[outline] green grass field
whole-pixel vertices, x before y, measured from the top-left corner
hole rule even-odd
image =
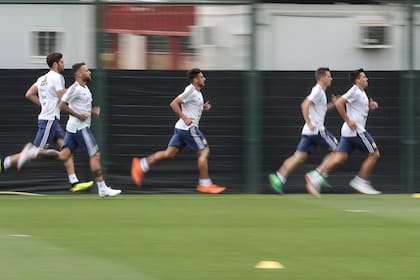
[[[33,280],[102,279],[141,279],[192,279],[196,280],[213,279],[353,279],[420,279],[420,199],[414,199],[407,195],[384,195],[372,197],[359,195],[326,195],[321,199],[315,199],[307,195],[229,195],[207,196],[198,195],[127,195],[109,199],[101,199],[94,195],[54,195],[43,197],[0,196],[0,279],[9,280],[18,279]],[[285,268],[273,270],[255,268],[256,264],[263,260],[280,262]]]

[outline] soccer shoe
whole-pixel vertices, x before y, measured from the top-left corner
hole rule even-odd
[[[197,191],[202,193],[209,194],[218,194],[224,192],[226,189],[226,187],[221,187],[215,184],[212,184],[208,186],[198,185],[197,187]]]
[[[99,188],[98,191],[98,195],[102,198],[107,197],[111,197],[119,195],[121,192],[121,190],[115,189],[110,188],[106,186],[107,187]]]
[[[305,174],[305,179],[307,183],[306,186],[306,188],[308,192],[309,193],[315,197],[320,197],[321,185],[322,180],[322,176],[315,170],[312,171]]]
[[[268,176],[271,188],[278,194],[283,194],[283,190],[282,188],[283,184],[279,177],[276,174],[272,173],[273,174],[269,174],[269,176]]]
[[[33,153],[33,151],[34,145],[31,143],[27,143],[22,150],[18,159],[17,166],[17,168],[19,171],[24,164],[32,159],[31,157]]]
[[[141,186],[141,183],[144,177],[144,172],[141,166],[140,159],[135,157],[132,159],[131,176],[136,185],[139,187]]]
[[[72,192],[80,192],[89,189],[94,183],[94,181],[88,181],[86,182],[80,182],[74,183],[72,184],[72,188],[69,190]]]
[[[361,193],[369,195],[377,195],[383,193],[373,188],[370,184],[362,182],[359,180],[355,178],[353,178],[350,182],[349,184],[352,188]]]

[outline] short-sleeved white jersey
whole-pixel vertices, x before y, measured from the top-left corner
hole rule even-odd
[[[75,117],[70,115],[66,126],[66,130],[72,133],[76,133],[77,131],[82,129],[86,127],[90,127],[91,123],[92,98],[92,95],[88,87],[80,85],[77,81],[71,86],[69,87],[66,93],[62,96],[62,101],[68,104],[69,108],[79,114],[88,114],[89,116],[84,122]]]
[[[361,89],[355,85],[354,85],[341,97],[347,99],[346,110],[346,114],[350,120],[356,123],[356,130],[352,130],[344,121],[341,131],[341,135],[344,137],[351,137],[356,136],[358,132],[360,133],[366,131],[365,128],[366,123],[369,111],[369,100],[365,91]]]
[[[309,117],[312,123],[316,127],[314,130],[310,130],[310,129],[306,123],[303,127],[302,131],[302,135],[317,135],[320,129],[324,129],[325,118],[327,110],[327,98],[325,92],[319,84],[316,84],[312,89],[311,93],[305,98],[309,99],[312,102],[309,108]]]
[[[56,92],[65,88],[65,84],[64,77],[60,74],[54,71],[50,70],[49,72],[42,76],[37,79],[35,86],[37,87],[39,100],[41,104],[41,111],[37,119],[44,120],[49,120],[60,119],[60,111],[58,106],[59,102],[59,99]]]
[[[195,88],[191,83],[185,88],[184,92],[177,96],[179,98],[182,100],[181,109],[184,115],[192,119],[193,120],[191,125],[186,125],[184,121],[181,119],[178,120],[174,128],[185,130],[189,130],[189,126],[194,126],[198,127],[200,119],[202,114],[204,101],[203,98],[202,93]]]

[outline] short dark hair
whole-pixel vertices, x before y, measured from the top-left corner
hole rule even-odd
[[[76,63],[72,65],[72,72],[74,76],[76,73],[82,66],[87,65],[83,62],[79,62],[81,63]]]
[[[192,69],[187,72],[187,77],[190,82],[192,82],[192,81],[196,76],[202,72],[199,68],[194,68]]]
[[[52,67],[54,63],[58,63],[63,57],[63,55],[62,54],[57,52],[52,52],[54,53],[51,53],[47,56],[46,60],[47,64],[50,68]]]
[[[350,82],[352,82],[354,84],[356,80],[360,77],[360,74],[365,72],[363,68],[359,68],[359,69],[352,71],[349,76],[350,80]]]
[[[315,73],[315,77],[318,82],[322,77],[324,77],[328,71],[329,73],[330,71],[331,70],[327,67],[321,67],[317,69]]]

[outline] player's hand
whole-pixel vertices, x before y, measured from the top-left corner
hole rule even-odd
[[[187,117],[186,116],[183,120],[185,124],[189,126],[190,125],[192,124],[193,120],[192,118]]]
[[[357,129],[356,128],[356,123],[351,120],[349,120],[346,122],[349,127],[353,130]]]
[[[96,107],[93,107],[91,111],[91,115],[96,118],[98,118],[100,114],[100,107],[98,106],[94,106]]]
[[[369,108],[370,110],[374,110],[378,109],[379,106],[378,103],[371,98],[369,104]]]
[[[78,118],[80,121],[84,121],[87,120],[90,115],[86,113],[82,114],[80,114],[79,113]]]
[[[311,123],[308,123],[307,125],[310,130],[313,131],[317,128]]]
[[[209,111],[211,109],[211,105],[209,101],[206,101],[203,105],[203,110],[205,111]]]
[[[331,101],[334,105],[335,103],[340,97],[340,95],[336,95],[332,94],[331,97]]]

